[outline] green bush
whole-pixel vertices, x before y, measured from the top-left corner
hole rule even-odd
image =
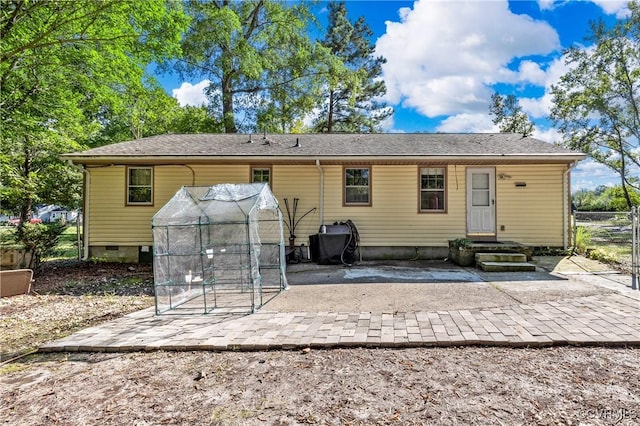
[[[43,258],[51,256],[55,253],[55,249],[66,227],[63,223],[43,224],[37,224],[23,223],[17,227],[13,238],[16,243],[32,254],[31,262],[27,267],[31,269],[37,269],[40,265]]]
[[[457,238],[451,241],[451,245],[453,248],[457,248],[461,249],[470,247],[473,243],[473,241],[469,239],[465,238]]]
[[[615,264],[619,263],[619,259],[616,254],[608,251],[601,248],[597,248],[588,252],[588,258],[609,264]]]
[[[591,242],[592,235],[590,230],[586,227],[582,226],[578,226],[576,229],[574,239],[574,251],[581,254],[585,254]]]

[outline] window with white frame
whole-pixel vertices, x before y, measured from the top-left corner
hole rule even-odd
[[[253,167],[252,170],[251,183],[265,183],[270,184],[270,178],[271,172],[270,168],[266,167]]]
[[[153,167],[127,167],[127,205],[153,205]]]
[[[420,211],[427,212],[444,212],[445,210],[446,191],[445,180],[445,168],[420,167]]]
[[[368,166],[363,168],[344,168],[344,201],[345,205],[371,205],[371,180],[370,169]]]

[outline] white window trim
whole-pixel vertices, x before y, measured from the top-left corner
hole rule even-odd
[[[265,166],[257,166],[255,167],[251,167],[251,183],[255,183],[257,182],[253,179],[255,178],[254,171],[268,171],[268,182],[267,182],[271,187],[272,179],[272,174],[271,167]]]

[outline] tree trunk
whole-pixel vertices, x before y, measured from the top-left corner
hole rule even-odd
[[[23,147],[24,151],[24,160],[22,170],[24,180],[23,184],[28,187],[29,179],[30,181],[31,165],[31,154],[28,142],[25,137],[25,139]],[[26,193],[20,208],[20,221],[19,226],[21,226],[29,221],[33,203],[32,198],[30,194]]]
[[[630,210],[632,209],[633,205],[630,194],[629,193],[627,183],[626,181],[624,171],[621,176],[622,177],[621,182],[621,184],[623,192],[624,197],[627,204],[627,208]]]
[[[232,80],[231,74],[225,71],[223,74],[221,91],[222,89],[222,109],[224,129],[225,133],[237,133],[238,131],[235,122],[234,112]]]
[[[334,110],[333,112],[334,102],[334,92],[331,90],[329,94],[329,106],[327,120],[327,133],[332,133],[333,127],[333,118]]]

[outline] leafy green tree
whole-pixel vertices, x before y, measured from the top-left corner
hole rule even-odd
[[[34,224],[26,223],[20,226],[15,229],[15,238],[24,248],[27,252],[31,254],[30,262],[25,267],[31,269],[38,269],[41,265],[43,259],[56,253],[56,246],[60,240],[63,233],[67,226],[60,222],[50,224]]]
[[[519,133],[526,137],[531,135],[535,129],[527,114],[523,112],[521,107],[516,97],[511,94],[504,96],[496,92],[492,95],[490,109],[490,114],[494,116],[493,123],[498,125],[501,133]]]
[[[117,101],[103,107],[97,118],[99,129],[86,143],[91,146],[100,146],[167,132],[174,115],[179,108],[178,102],[167,94],[156,82],[152,80],[142,86],[124,88]]]
[[[582,189],[572,194],[572,204],[576,210],[585,211],[589,211],[595,200],[595,194],[591,191],[586,189]]]
[[[276,66],[270,77],[272,82],[268,98],[262,98],[257,115],[257,128],[268,132],[283,133],[290,133],[302,127],[304,115],[314,109],[318,98],[321,94],[320,85],[313,82],[312,76],[308,75],[308,53],[303,49],[296,49],[289,60],[290,64],[284,64],[280,67]],[[280,58],[286,58],[286,54],[281,54]],[[289,49],[290,45],[283,48]]]
[[[170,125],[170,131],[174,133],[184,134],[195,133],[219,133],[223,132],[222,122],[214,118],[206,106],[192,106],[188,105],[181,108],[174,117]]]
[[[551,118],[562,134],[565,145],[583,152],[619,175],[627,209],[633,205],[631,190],[640,188],[637,173],[640,163],[640,4],[634,1],[629,3],[630,17],[618,21],[609,29],[602,21],[591,24],[591,32],[587,40],[593,42],[594,46],[590,48],[574,46],[567,50],[565,63],[571,68],[552,89],[553,103]]]
[[[147,0],[143,2],[116,0],[37,1],[4,0],[0,13],[0,112],[2,145],[0,149],[0,165],[2,172],[0,193],[3,209],[8,203],[25,220],[36,202],[53,202],[70,206],[79,193],[80,173],[59,159],[59,154],[79,149],[100,131],[105,124],[99,120],[104,111],[116,110],[124,94],[144,89],[143,78],[147,64],[154,60],[162,60],[178,54],[181,34],[188,22],[178,0]]]
[[[578,191],[572,195],[572,201],[577,210],[582,211],[629,211],[626,199],[625,193],[621,185],[611,187],[600,186],[593,190],[587,190],[585,189]],[[634,206],[640,205],[640,191],[633,189],[629,189],[629,195]]]
[[[309,102],[299,98],[310,96],[317,82],[315,77],[331,59],[320,45],[311,41],[308,34],[307,27],[312,18],[304,2],[289,4],[272,0],[233,1],[229,0],[214,0],[205,2],[192,0],[188,2],[188,11],[192,18],[192,23],[184,38],[182,45],[184,56],[176,65],[177,70],[184,76],[209,79],[211,84],[206,93],[210,102],[210,107],[216,111],[216,119],[221,120],[225,133],[235,133],[239,131],[257,131],[260,124],[283,128],[310,109]]]
[[[631,201],[632,206],[640,206],[640,192],[636,190],[631,189],[625,192],[622,186],[619,185],[607,188],[602,197],[606,199],[606,211],[628,211],[629,207],[626,199],[628,194]]]
[[[329,10],[329,22],[326,35],[321,43],[344,63],[347,69],[334,69],[328,77],[321,113],[313,125],[316,132],[379,132],[381,122],[393,114],[393,110],[379,99],[386,93],[385,82],[381,79],[382,65],[387,62],[383,56],[374,57],[375,44],[370,41],[372,33],[362,16],[352,23],[348,18],[345,2],[330,2],[328,6]]]

